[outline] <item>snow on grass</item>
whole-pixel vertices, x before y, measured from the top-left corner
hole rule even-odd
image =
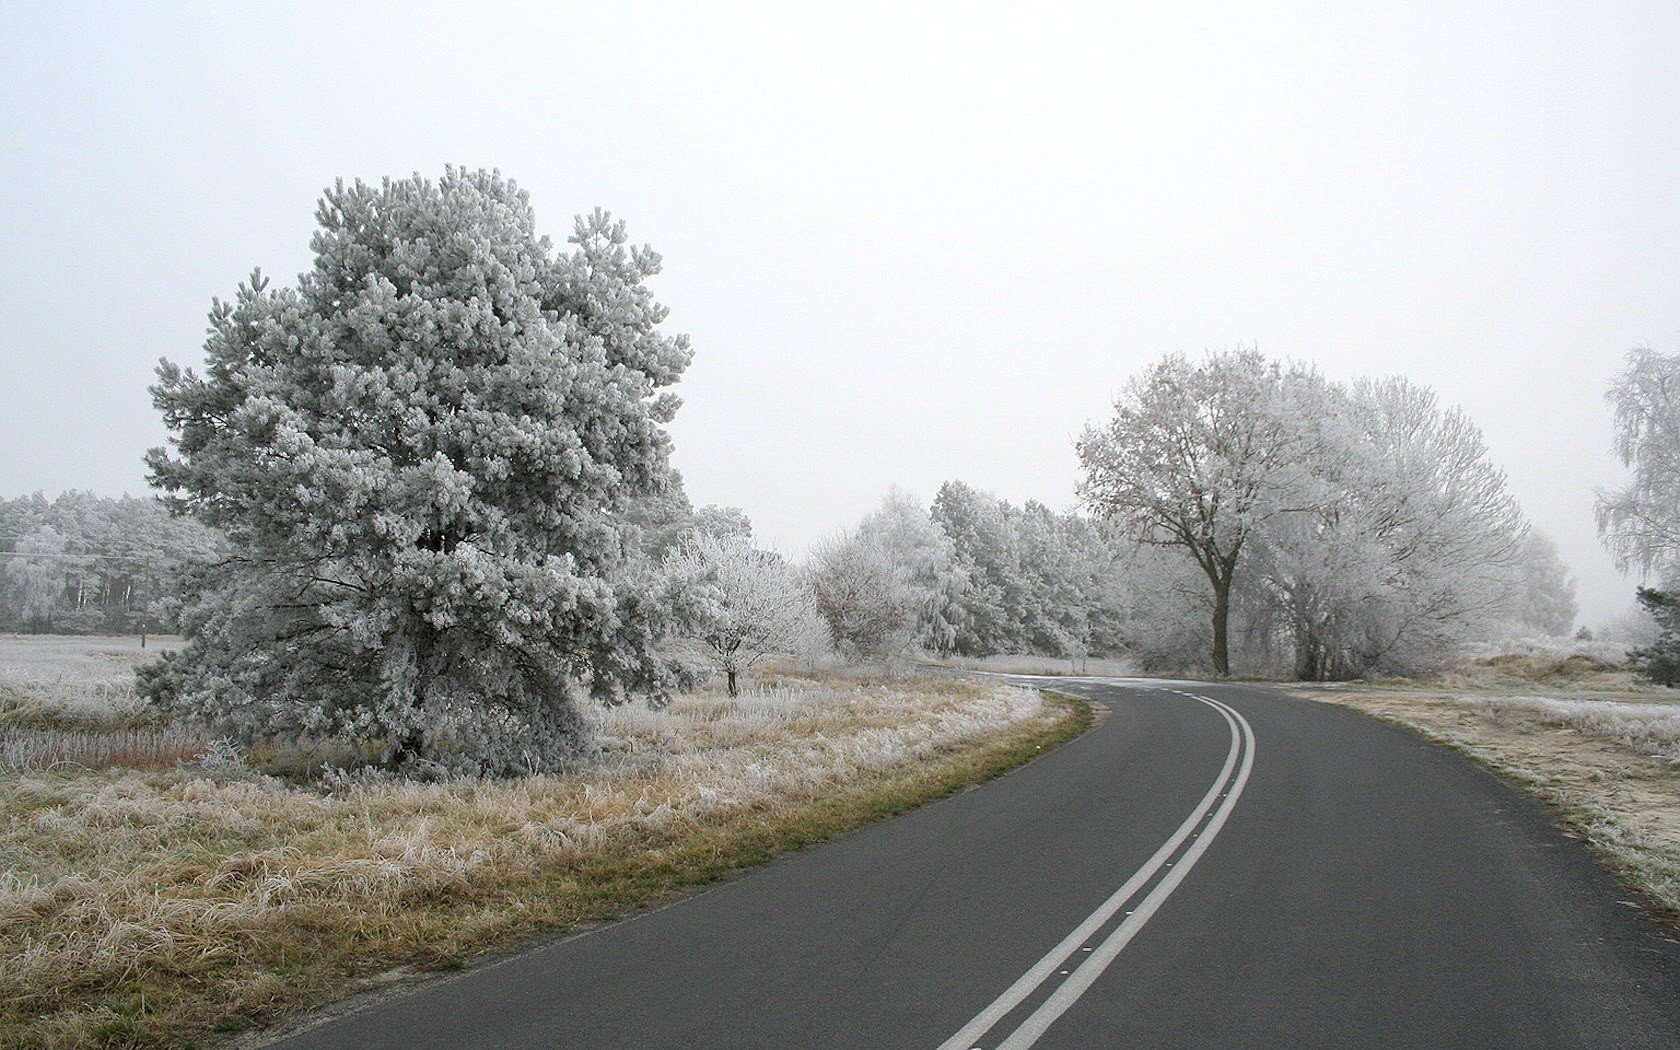
[[[1523,696],[1464,696],[1455,701],[1478,707],[1490,717],[1499,720],[1518,714],[1531,716],[1547,726],[1573,729],[1587,735],[1609,740],[1671,763],[1680,764],[1680,704],[1630,703],[1596,700],[1578,700]]]

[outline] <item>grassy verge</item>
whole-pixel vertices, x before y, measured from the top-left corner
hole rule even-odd
[[[1585,843],[1628,885],[1640,892],[1652,913],[1672,928],[1680,921],[1680,765],[1674,760],[1680,736],[1680,708],[1642,691],[1606,688],[1614,683],[1599,682],[1596,689],[1561,690],[1555,684],[1532,687],[1526,694],[1475,690],[1386,687],[1297,688],[1297,693],[1314,700],[1348,706],[1409,729],[1475,759],[1548,804],[1560,824]]]
[[[1092,716],[1084,703],[981,682],[914,680],[785,683],[756,697],[683,699],[665,713],[626,708],[604,715],[602,760],[574,774],[492,783],[302,785],[206,768],[25,770],[0,778],[0,960],[0,1046],[201,1045],[417,972],[455,968],[526,941],[666,901],[776,856],[918,806],[1012,769],[1086,729]]]

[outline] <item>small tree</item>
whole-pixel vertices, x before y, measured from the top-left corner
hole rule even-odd
[[[1512,611],[1514,625],[1529,632],[1558,637],[1570,635],[1578,610],[1574,577],[1560,558],[1556,544],[1541,532],[1531,530],[1524,539],[1514,566],[1517,586]]]
[[[696,529],[666,558],[665,568],[688,608],[692,636],[703,644],[726,679],[728,696],[738,696],[738,678],[767,656],[802,651],[817,631],[816,609],[796,570],[775,553],[756,549],[745,535]]]
[[[836,650],[860,657],[891,658],[914,643],[920,599],[883,547],[858,533],[851,533],[816,548],[807,565],[807,576],[815,602]]]
[[[230,554],[205,572],[183,618],[185,650],[144,673],[147,693],[244,739],[299,733],[340,735],[380,748],[389,766],[499,775],[553,767],[584,744],[580,701],[663,691],[676,671],[655,649],[670,617],[650,567],[632,547],[625,512],[669,484],[667,424],[678,404],[667,392],[690,361],[686,340],[660,331],[665,312],[643,283],[660,268],[655,252],[630,246],[623,226],[599,211],[577,223],[570,252],[554,253],[523,191],[497,173],[449,169],[443,177],[334,186],[319,204],[313,266],[293,288],[275,289],[259,274],[212,310],[203,376],[164,361],[152,393],[175,445],[148,455],[152,479],[180,510],[228,533]]]

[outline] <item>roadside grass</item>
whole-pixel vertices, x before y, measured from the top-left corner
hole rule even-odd
[[[990,683],[937,678],[783,677],[776,685],[735,699],[684,697],[662,712],[630,706],[597,713],[601,753],[571,773],[514,780],[412,784],[364,776],[323,783],[290,783],[244,771],[215,757],[170,769],[61,768],[0,774],[0,1046],[174,1046],[210,1042],[415,973],[455,968],[490,953],[677,897],[776,856],[929,802],[1005,772],[1085,730],[1091,710],[1080,701]]]
[[[1082,676],[1127,677],[1136,676],[1139,672],[1136,664],[1126,659],[1094,658],[1076,659],[1030,655],[998,655],[983,657],[944,656],[927,661],[930,665],[956,669],[996,673],[1041,676]]]
[[[1614,668],[1599,668],[1580,674],[1573,690],[1549,667],[1525,679],[1501,666],[1501,684],[1444,688],[1436,685],[1296,686],[1297,695],[1353,708],[1404,727],[1477,760],[1547,803],[1567,832],[1585,842],[1622,880],[1642,893],[1651,911],[1673,930],[1680,922],[1680,705],[1671,691],[1666,696],[1628,680]]]

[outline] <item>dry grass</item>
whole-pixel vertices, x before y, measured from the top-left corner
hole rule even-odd
[[[157,645],[141,650],[138,638],[0,635],[0,773],[67,766],[161,768],[203,756],[212,744],[203,731],[166,723],[134,691],[134,667],[158,655]]]
[[[1672,920],[1680,919],[1680,706],[1674,693],[1638,685],[1613,666],[1581,673],[1573,687],[1546,662],[1514,672],[1508,660],[1498,667],[1499,684],[1396,687],[1299,687],[1297,691],[1312,699],[1343,704],[1405,726],[1479,760],[1550,804],[1562,823],[1603,857],[1620,876],[1645,893],[1657,912]]]
[[[68,730],[48,728],[0,728],[0,773],[78,766],[96,768],[117,766],[139,769],[165,768],[203,757],[211,745],[203,733],[176,725],[107,730]]]
[[[1042,675],[1090,675],[1112,677],[1132,677],[1139,673],[1137,665],[1128,660],[1101,658],[1074,659],[1028,655],[996,655],[985,657],[940,657],[937,662],[940,666],[1003,674]]]
[[[210,762],[195,768],[28,771],[0,775],[0,1003],[0,1045],[173,1045],[264,1022],[343,994],[397,968],[442,968],[528,937],[661,900],[774,855],[916,805],[1016,765],[1086,725],[1085,708],[996,684],[925,678],[882,681],[789,682],[735,699],[688,697],[659,712],[632,706],[598,714],[603,751],[573,773],[497,782],[461,781],[421,785],[364,778],[305,788]]]

